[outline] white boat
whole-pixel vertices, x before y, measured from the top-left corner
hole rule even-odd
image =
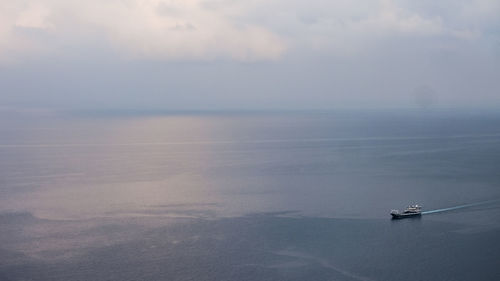
[[[403,212],[401,212],[398,210],[391,210],[390,215],[391,213],[392,218],[397,219],[406,218],[410,217],[421,216],[422,212],[421,211],[421,205],[420,207],[417,203],[416,205],[411,205],[406,208]]]

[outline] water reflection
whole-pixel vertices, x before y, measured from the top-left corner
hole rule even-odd
[[[500,151],[500,134],[490,127],[491,116],[477,119],[475,123],[463,116],[456,116],[455,131],[450,131],[449,117],[433,116],[429,127],[422,127],[422,116],[398,116],[401,121],[395,123],[383,115],[305,114],[232,114],[81,118],[34,120],[15,123],[15,130],[4,126],[3,142],[0,151],[2,157],[0,211],[30,212],[39,217],[54,219],[86,219],[94,217],[159,214],[158,210],[149,206],[180,204],[195,205],[205,204],[211,215],[201,210],[188,210],[194,216],[236,216],[259,211],[273,212],[292,209],[311,216],[366,218],[383,218],[391,208],[417,201],[428,209],[479,201],[500,196],[496,185],[500,180],[495,170],[498,160],[493,152]],[[183,210],[163,215],[182,214]],[[474,160],[475,166],[467,165]]]

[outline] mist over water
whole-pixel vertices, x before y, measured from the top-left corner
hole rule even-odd
[[[218,113],[199,113],[140,115],[93,115],[47,116],[43,118],[21,118],[0,124],[0,279],[11,280],[312,280],[496,280],[499,274],[496,263],[499,259],[500,199],[500,115],[492,113],[436,112],[345,112]],[[422,204],[425,216],[419,219],[390,221],[389,211],[413,203]],[[412,257],[412,267],[407,264],[408,254]]]

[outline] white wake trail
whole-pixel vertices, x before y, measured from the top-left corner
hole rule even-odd
[[[486,201],[474,203],[462,205],[451,207],[433,210],[425,211],[421,213],[423,214],[430,214],[437,213],[454,210],[471,207],[489,204],[497,202],[500,202],[500,200],[489,200],[487,201]]]

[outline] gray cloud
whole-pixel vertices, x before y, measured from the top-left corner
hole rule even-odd
[[[259,0],[237,1],[222,0],[164,1],[157,0],[101,1],[24,0],[15,2],[0,0],[0,106],[37,106],[81,108],[164,108],[168,109],[275,108],[399,107],[418,106],[415,100],[415,90],[424,85],[432,88],[435,97],[431,106],[446,107],[467,107],[500,106],[500,83],[497,77],[500,72],[500,2],[486,0],[472,1],[397,1],[383,0],[365,1],[287,0],[263,1]]]

